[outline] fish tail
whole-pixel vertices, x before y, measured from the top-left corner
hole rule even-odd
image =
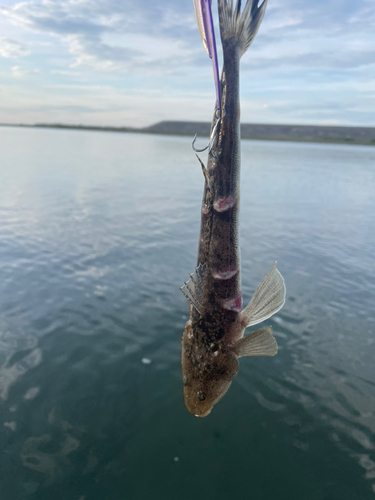
[[[235,43],[239,48],[241,57],[245,53],[251,44],[257,33],[264,16],[267,4],[267,0],[263,0],[260,6],[258,6],[259,0],[247,0],[244,8],[241,13],[241,0],[236,0],[236,4],[233,8],[233,0],[218,0],[218,5],[220,30],[223,47],[229,43]]]

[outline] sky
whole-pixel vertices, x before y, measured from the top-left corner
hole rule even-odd
[[[215,94],[211,63],[204,49],[196,23],[192,0],[0,0],[0,123],[54,123],[142,127],[164,120],[211,121],[215,100]],[[249,123],[307,124],[375,126],[375,0],[269,0],[264,20],[252,45],[241,61],[241,121]],[[213,12],[217,23],[217,1],[213,0]]]

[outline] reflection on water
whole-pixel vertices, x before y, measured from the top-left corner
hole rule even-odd
[[[374,302],[375,280],[373,265],[375,198],[375,148],[364,147],[243,141],[242,152],[241,247],[244,302],[276,259],[287,284],[287,305],[270,321],[281,350],[273,359],[242,359],[240,371],[227,395],[206,420],[194,419],[184,409],[180,368],[180,340],[187,317],[187,303],[177,289],[195,266],[203,179],[187,138],[85,132],[2,128],[0,139],[0,391],[1,499],[69,499],[214,498],[219,500],[233,496],[258,499],[367,500],[375,495],[375,441]]]
[[[49,434],[44,434],[38,437],[29,437],[24,443],[20,454],[23,465],[31,469],[53,477],[55,473],[59,473],[61,466],[70,464],[68,455],[74,451],[79,447],[79,441],[68,432],[74,427],[66,421],[63,421],[56,416],[56,410],[53,408],[47,418],[47,424],[51,427],[54,432],[55,439]],[[53,450],[48,449],[53,447]]]
[[[8,393],[10,388],[20,377],[24,375],[30,370],[38,366],[42,360],[42,353],[41,349],[37,347],[38,341],[36,336],[26,334],[22,331],[6,324],[4,320],[0,320],[0,397],[5,401],[8,397]],[[31,399],[30,395],[25,394],[25,399]],[[33,389],[27,391],[32,394]]]

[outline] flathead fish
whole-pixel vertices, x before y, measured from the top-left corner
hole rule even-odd
[[[201,214],[201,225],[197,267],[181,290],[190,302],[190,318],[186,325],[182,340],[182,366],[185,404],[189,412],[200,417],[207,416],[215,404],[224,396],[239,368],[238,358],[246,356],[274,356],[279,348],[270,327],[262,328],[244,336],[245,328],[262,322],[280,310],[285,301],[285,286],[284,281],[275,264],[256,290],[248,305],[243,310],[242,303],[238,225],[239,210],[240,134],[239,78],[240,59],[252,42],[264,16],[267,0],[258,7],[258,0],[247,0],[242,11],[240,0],[233,6],[232,0],[218,0],[219,22],[223,53],[223,67],[221,79],[216,78],[218,70],[210,0],[193,0],[199,28],[207,51],[213,62],[217,98],[211,132],[207,169],[200,160],[205,182]]]

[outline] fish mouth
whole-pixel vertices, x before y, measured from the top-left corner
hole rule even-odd
[[[196,418],[197,417],[203,418],[209,415],[212,409],[211,407],[210,409],[209,409],[205,412],[201,414],[195,414]]]

